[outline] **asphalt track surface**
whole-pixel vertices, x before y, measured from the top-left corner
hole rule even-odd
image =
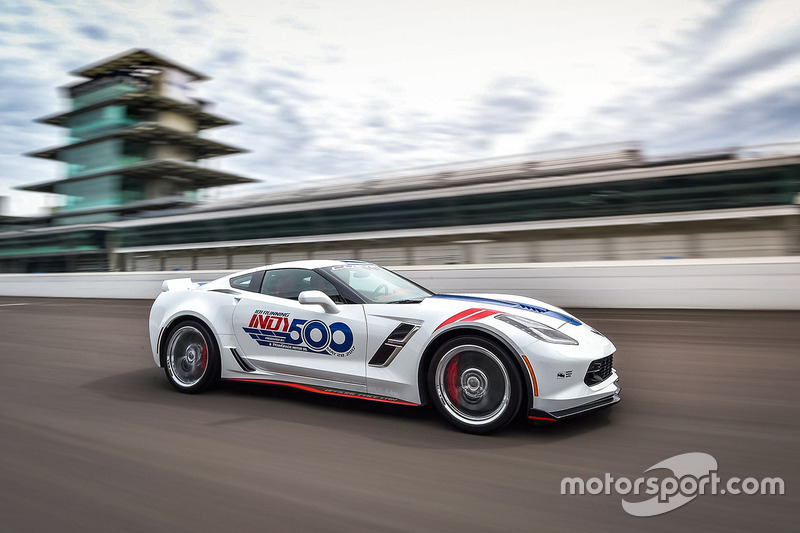
[[[522,420],[492,437],[465,435],[450,428],[429,408],[412,408],[317,395],[280,387],[232,383],[196,397],[173,392],[161,370],[153,365],[147,342],[148,301],[0,298],[0,532],[72,531],[147,532],[164,531],[373,531],[617,531],[799,531],[800,517],[800,406],[800,312],[755,312],[584,310],[577,315],[601,330],[618,345],[614,364],[621,376],[623,401],[607,411],[545,427]],[[785,495],[702,495],[674,511],[654,517],[633,517],[622,511],[620,494],[571,496],[559,494],[563,477],[640,477],[647,468],[669,457],[688,452],[705,452],[717,458],[720,477],[782,477]]]

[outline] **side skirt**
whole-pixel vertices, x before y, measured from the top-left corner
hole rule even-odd
[[[360,399],[392,404],[410,406],[419,406],[420,404],[405,401],[395,398],[342,390],[329,388],[316,387],[294,383],[278,381],[253,379],[235,378],[225,378],[226,381],[246,382],[262,384],[283,386],[302,390],[319,394]]]

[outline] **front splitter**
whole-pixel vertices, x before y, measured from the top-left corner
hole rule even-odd
[[[538,409],[529,409],[528,414],[528,419],[533,420],[536,424],[540,423],[545,424],[568,418],[611,406],[619,402],[621,398],[619,395],[621,389],[617,386],[617,390],[611,395],[592,402],[563,410],[550,412]]]

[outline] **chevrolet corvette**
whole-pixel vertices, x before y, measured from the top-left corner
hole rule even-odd
[[[185,278],[165,280],[148,317],[153,358],[176,390],[188,393],[202,392],[222,379],[288,386],[312,392],[413,406],[432,404],[448,423],[468,433],[487,433],[501,429],[521,413],[533,422],[548,423],[618,403],[619,397],[618,375],[612,365],[615,347],[604,335],[561,309],[531,298],[499,294],[437,294],[393,272],[367,262],[314,260],[283,263],[238,272],[201,285]]]

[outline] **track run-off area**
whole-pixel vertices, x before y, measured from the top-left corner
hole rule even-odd
[[[491,436],[466,435],[451,428],[429,407],[405,407],[320,395],[274,386],[230,382],[200,396],[176,393],[151,358],[147,328],[149,301],[0,297],[0,530],[12,532],[71,531],[232,531],[462,532],[481,531],[700,531],[709,532],[796,531],[800,504],[800,311],[569,310],[604,333],[618,346],[613,363],[620,376],[623,401],[610,409],[544,427],[522,420]],[[721,479],[781,477],[785,484],[785,495],[700,495],[678,509],[652,517],[634,517],[623,511],[621,494],[562,495],[562,478],[642,477],[647,469],[669,457],[698,451],[715,457]]]

